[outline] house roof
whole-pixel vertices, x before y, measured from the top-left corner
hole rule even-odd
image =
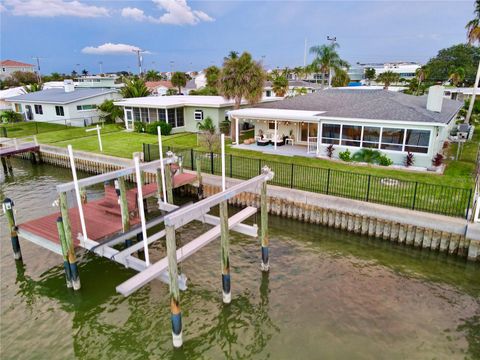
[[[7,67],[32,67],[35,65],[30,64],[7,59],[8,60],[1,60],[0,62],[0,66]]]
[[[448,124],[464,104],[455,100],[443,99],[442,112],[435,112],[426,110],[427,96],[416,96],[384,90],[365,90],[361,91],[351,90],[328,89],[315,93],[257,105],[256,108],[267,108],[291,110],[300,110],[324,112],[321,117],[384,120]]]
[[[168,89],[173,88],[171,81],[161,80],[159,81],[149,81],[145,82],[146,87],[151,90],[161,86],[168,88]]]
[[[16,87],[8,89],[2,90],[0,90],[0,100],[3,100],[26,93],[24,87],[20,86],[21,87]]]
[[[8,99],[9,102],[30,102],[43,103],[66,104],[93,97],[116,92],[117,90],[100,88],[75,88],[75,90],[70,92],[65,92],[63,88],[52,88],[50,89],[44,90],[13,97]]]
[[[301,87],[317,89],[321,89],[323,87],[319,84],[318,84],[302,80],[290,80],[288,81],[289,87]],[[265,87],[272,87],[272,81],[265,81],[264,86]]]
[[[185,106],[221,107],[228,106],[232,106],[235,102],[232,100],[228,100],[220,96],[203,96],[181,95],[176,95],[174,96],[161,96],[163,97],[154,96],[134,98],[127,98],[115,102],[116,105],[124,106],[147,107],[158,107],[162,108],[166,107]]]

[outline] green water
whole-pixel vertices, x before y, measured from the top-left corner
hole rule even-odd
[[[127,298],[116,293],[114,287],[136,273],[108,260],[84,253],[80,259],[81,292],[75,293],[65,287],[60,257],[25,241],[21,242],[24,265],[14,263],[4,215],[0,217],[1,251],[0,358],[8,359],[226,359],[480,359],[480,266],[434,253],[419,251],[343,232],[271,216],[271,271],[267,276],[260,271],[260,250],[257,240],[233,233],[231,248],[232,280],[232,304],[222,305],[219,241],[212,243],[187,260],[179,269],[189,277],[189,289],[181,294],[184,331],[184,347],[180,350],[172,350],[167,285],[156,281]],[[45,165],[35,166],[20,160],[14,160],[15,177],[0,177],[0,196],[13,197],[19,223],[54,211],[55,185],[70,180],[70,171]],[[183,244],[209,228],[205,225],[193,223],[178,231],[178,237]],[[151,257],[158,260],[165,252],[160,243],[152,251]],[[100,196],[100,189],[89,191],[91,197]]]

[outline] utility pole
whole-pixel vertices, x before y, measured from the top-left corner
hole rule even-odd
[[[334,48],[336,42],[336,38],[335,36],[329,37],[331,36],[327,36],[327,41],[330,41],[331,43],[332,48]],[[330,62],[329,65],[329,70],[328,83],[328,87],[331,87],[332,77],[332,69],[330,67]]]
[[[307,38],[305,38],[304,47],[304,61],[303,65],[305,69],[306,66],[307,60]]]
[[[138,50],[131,50],[137,54],[138,65],[139,69],[139,76],[142,76],[143,71],[142,70],[142,58],[140,54],[143,53],[144,53],[144,51],[140,49],[136,49]]]
[[[37,64],[37,75],[40,86],[42,82],[42,81],[40,69],[40,59],[42,58],[38,57],[32,57],[32,59],[36,60]]]
[[[479,61],[475,82],[473,86],[472,96],[471,96],[468,110],[467,115],[465,119],[465,123],[468,124],[469,124],[470,120],[473,110],[474,103],[475,101],[478,84],[480,80],[480,63]]]

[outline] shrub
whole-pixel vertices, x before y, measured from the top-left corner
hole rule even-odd
[[[160,126],[161,131],[161,135],[165,136],[170,134],[172,130],[172,126],[169,124],[163,121],[158,121],[146,125],[146,129],[145,132],[149,134],[157,135],[158,131],[157,132],[157,127]]]
[[[7,110],[2,112],[1,111],[0,115],[2,122],[9,123],[19,122],[23,120],[23,118],[21,114],[13,111],[11,110]]]
[[[393,162],[387,155],[383,154],[381,154],[379,158],[379,160],[378,164],[382,166],[389,166],[393,164]]]
[[[339,158],[344,161],[347,162],[351,161],[351,154],[349,150],[347,149],[344,151],[339,153]]]
[[[408,152],[406,156],[404,161],[404,165],[407,167],[409,167],[413,165],[415,161],[414,156],[414,154],[410,152]]]
[[[444,158],[443,154],[437,153],[434,157],[432,161],[432,165],[436,167],[442,165]]]
[[[380,162],[380,158],[382,155],[380,151],[366,148],[362,149],[357,152],[352,156],[352,160],[359,162],[363,162],[370,163],[379,164]]]
[[[145,132],[146,126],[146,124],[142,122],[136,121],[134,123],[134,128],[135,132],[141,133]]]
[[[333,144],[330,144],[326,149],[326,151],[327,157],[332,158],[335,148],[334,148]]]

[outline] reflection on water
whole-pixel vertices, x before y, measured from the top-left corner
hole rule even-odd
[[[233,233],[231,248],[232,278],[232,304],[222,305],[219,242],[213,242],[181,265],[181,269],[189,278],[189,290],[180,294],[184,321],[184,348],[172,350],[168,292],[168,285],[155,281],[127,298],[115,293],[115,287],[135,273],[108,260],[86,253],[80,257],[81,292],[75,293],[66,289],[60,257],[22,241],[25,265],[13,261],[3,215],[0,219],[1,233],[1,359],[64,358],[94,359],[113,358],[143,359],[150,358],[196,359],[253,358],[289,359],[340,358],[371,359],[480,358],[480,269],[478,265],[430,252],[419,251],[343,232],[271,216],[271,271],[267,275],[260,271],[260,248],[257,240]],[[55,198],[54,185],[70,180],[68,171],[44,165],[35,167],[26,162],[16,161],[14,178],[1,179],[0,193],[15,200],[19,223],[55,210],[49,206]],[[185,243],[210,227],[193,222],[178,232],[179,244]],[[159,259],[166,252],[162,243],[152,249],[152,259]],[[97,197],[101,190],[97,188],[90,192]]]

